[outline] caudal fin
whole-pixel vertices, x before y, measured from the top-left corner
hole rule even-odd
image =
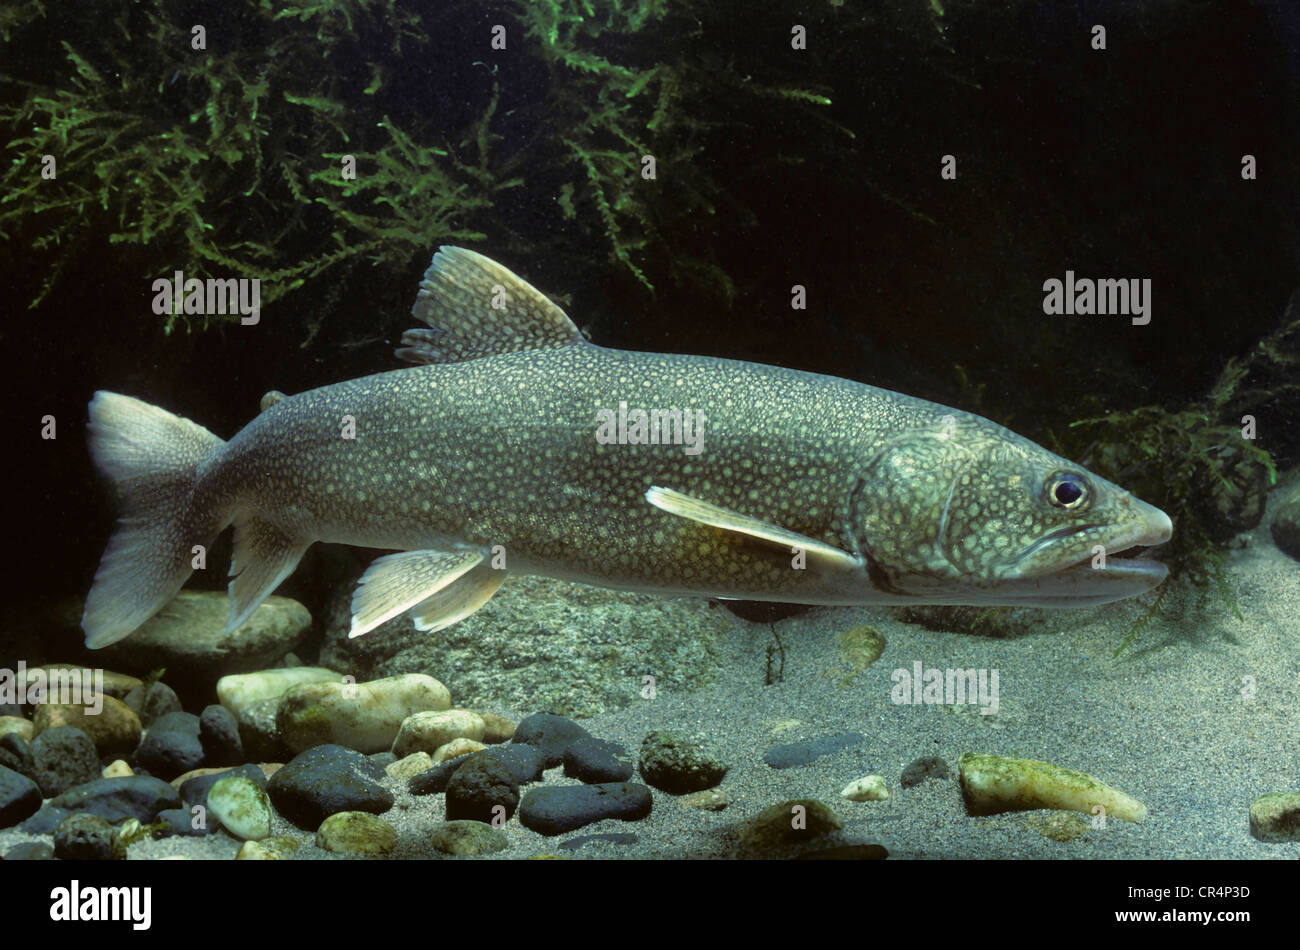
[[[207,545],[224,526],[220,513],[193,511],[192,500],[199,464],[224,442],[203,427],[134,398],[100,390],[89,404],[89,447],[98,469],[111,481],[118,497],[120,518],[101,561],[86,603],[82,624],[88,648],[102,648],[127,636],[172,599],[190,575],[194,544]]]

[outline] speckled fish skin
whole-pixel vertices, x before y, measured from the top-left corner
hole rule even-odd
[[[236,523],[232,623],[239,622],[293,569],[307,544],[324,541],[430,554],[377,561],[354,598],[354,635],[413,605],[419,626],[435,630],[471,613],[495,591],[502,572],[535,573],[616,588],[819,604],[925,603],[1091,605],[1141,593],[1164,579],[1162,564],[1134,559],[1091,561],[1099,544],[1108,554],[1169,539],[1169,518],[1106,480],[981,417],[848,380],[776,367],[701,356],[628,352],[586,343],[562,311],[505,268],[473,252],[443,247],[430,266],[414,313],[441,331],[411,331],[399,356],[423,364],[265,401],[266,409],[226,444],[207,433],[184,520],[193,534]],[[620,406],[702,413],[701,452],[691,455],[682,444],[603,444],[597,440],[598,412]],[[87,608],[87,643],[113,642],[137,616],[113,609],[115,538]],[[112,431],[104,424],[96,456],[114,478]],[[99,394],[119,414],[128,415],[127,397]]]

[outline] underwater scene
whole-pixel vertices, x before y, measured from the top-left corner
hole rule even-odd
[[[7,592],[0,624],[0,858],[10,860],[773,859],[1297,859],[1300,833],[1300,8],[1280,0],[995,0],[100,0],[0,2],[0,212],[9,456]],[[95,914],[73,893],[50,914]]]

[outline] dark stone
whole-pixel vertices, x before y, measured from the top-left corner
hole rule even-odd
[[[265,790],[268,785],[268,780],[264,772],[256,765],[248,764],[220,772],[191,778],[182,783],[180,790],[181,801],[187,806],[198,805],[206,806],[207,793],[215,783],[224,777],[246,777]]]
[[[550,714],[538,713],[529,716],[519,723],[512,738],[513,743],[526,744],[537,748],[543,755],[543,768],[547,769],[562,765],[568,746],[579,739],[592,737],[585,728],[568,718]]]
[[[462,763],[459,759],[455,759],[450,761],[441,763],[411,778],[408,782],[408,791],[413,795],[424,795],[441,793],[445,791],[452,776]]]
[[[857,733],[845,733],[787,744],[774,745],[765,752],[764,760],[771,768],[782,769],[807,765],[819,758],[863,742],[865,737]]]
[[[509,768],[517,785],[523,785],[542,780],[543,775],[544,759],[542,753],[533,745],[508,743],[488,747],[481,752],[496,758]]]
[[[669,731],[652,731],[642,743],[639,766],[641,774],[650,785],[673,794],[682,794],[704,790],[719,785],[728,769],[713,745],[702,738]]]
[[[281,815],[305,830],[314,830],[330,815],[343,811],[362,811],[379,815],[393,806],[393,796],[379,783],[385,773],[359,753],[332,743],[308,749],[296,756],[272,776],[267,788],[272,803]]]
[[[33,860],[55,860],[54,849],[44,842],[29,842],[17,845],[4,855],[4,861]]]
[[[634,771],[632,764],[626,760],[627,750],[620,744],[596,738],[578,739],[568,747],[564,761],[564,775],[591,784],[628,781],[632,776]]]
[[[0,702],[0,716],[6,716],[22,718],[26,718],[23,712],[23,708],[20,704],[6,703]]]
[[[586,844],[601,843],[601,842],[619,845],[628,845],[635,844],[638,840],[638,835],[631,833],[604,833],[580,836],[569,839],[559,844],[559,849],[570,850],[576,850]]]
[[[168,686],[160,682],[155,682],[146,688],[142,686],[138,686],[129,691],[122,701],[136,713],[143,727],[148,728],[155,722],[167,714],[183,711],[183,707],[176,693]]]
[[[653,801],[649,787],[634,783],[607,783],[595,785],[567,786],[545,786],[528,790],[519,808],[519,821],[531,830],[550,836],[573,831],[597,821],[612,818],[630,821],[643,819],[651,813]]]
[[[69,813],[84,812],[96,815],[113,824],[132,817],[148,825],[162,809],[179,807],[181,803],[179,793],[167,783],[155,777],[137,775],[124,777],[103,778],[81,785],[50,800],[35,814],[20,826],[20,830],[29,833],[51,833]]]
[[[63,726],[47,729],[35,738],[31,744],[32,776],[45,798],[55,797],[74,787],[98,779],[101,774],[100,760],[93,741],[79,728]]]
[[[184,808],[164,810],[157,815],[157,822],[163,823],[166,827],[155,832],[157,838],[162,838],[175,836],[198,837],[205,836],[213,833],[220,827],[218,821],[209,813],[205,813],[203,827],[197,829],[193,827],[194,814],[190,809]]]
[[[0,766],[0,828],[7,828],[30,817],[40,809],[42,797],[39,788],[31,779],[11,769]]]
[[[35,780],[34,775],[34,767],[30,751],[30,744],[20,736],[15,733],[7,733],[0,737],[0,764]]]
[[[900,785],[904,788],[909,788],[920,784],[928,779],[937,779],[942,780],[951,778],[952,773],[948,765],[941,757],[925,757],[916,759],[903,770],[900,779]]]
[[[386,769],[386,767],[398,761],[398,757],[390,751],[382,751],[384,752],[370,753],[367,757],[372,763],[382,769]]]
[[[519,803],[519,791],[510,768],[498,758],[480,752],[468,755],[453,775],[446,789],[446,820],[475,820],[490,824],[499,816],[506,821],[512,816]]]
[[[112,858],[115,834],[111,825],[102,818],[92,814],[78,813],[68,817],[60,823],[53,835],[54,856],[67,860],[107,860]]]
[[[153,775],[169,779],[201,766],[204,759],[204,752],[200,737],[200,721],[198,716],[184,712],[172,712],[160,717],[151,725],[136,751],[134,757],[135,764]]]
[[[200,742],[203,750],[204,760],[208,767],[235,766],[244,762],[244,754],[237,721],[231,712],[217,703],[205,707],[200,716]]]

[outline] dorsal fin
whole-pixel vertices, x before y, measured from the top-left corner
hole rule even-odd
[[[447,363],[524,350],[546,349],[585,343],[584,338],[566,314],[539,291],[500,264],[480,254],[460,247],[441,246],[426,272],[411,314],[434,329],[406,331],[402,338],[403,348],[396,351],[396,356],[411,363]]]

